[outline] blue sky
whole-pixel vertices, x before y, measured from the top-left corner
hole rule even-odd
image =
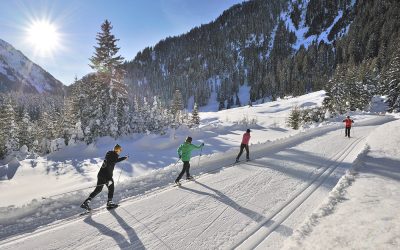
[[[99,0],[18,0],[12,1],[0,0],[0,38],[11,44],[62,82],[67,85],[71,84],[76,74],[79,78],[91,71],[88,60],[93,54],[96,43],[95,36],[100,30],[101,23],[106,19],[110,20],[113,26],[113,33],[120,41],[116,44],[121,48],[119,53],[128,60],[133,59],[137,53],[146,47],[155,45],[159,41],[167,37],[185,33],[195,26],[208,23],[214,20],[225,10],[237,3],[241,3],[244,0]],[[27,41],[27,28],[33,20],[47,20],[57,27],[57,31],[61,36],[61,47],[49,55],[38,55]]]

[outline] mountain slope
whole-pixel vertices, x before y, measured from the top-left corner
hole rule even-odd
[[[11,91],[27,93],[38,93],[63,94],[63,84],[39,66],[32,62],[24,55],[22,53],[6,42],[0,39],[0,92],[7,92]]]
[[[379,75],[385,71],[396,45],[395,37],[399,37],[400,20],[397,15],[400,10],[400,2],[392,0],[385,1],[347,0],[343,1],[331,0],[327,1],[307,0],[255,0],[232,6],[213,22],[193,29],[189,32],[180,36],[166,38],[153,47],[149,47],[138,53],[134,60],[126,64],[127,74],[126,82],[131,86],[135,93],[145,94],[149,96],[158,95],[168,102],[177,88],[181,91],[186,105],[191,96],[201,106],[208,104],[213,93],[222,108],[230,107],[237,104],[237,94],[241,85],[246,84],[250,86],[250,96],[252,101],[269,97],[274,99],[278,96],[291,95],[300,95],[308,92],[327,88],[327,84],[338,65],[348,68],[355,68],[360,79],[371,77],[376,85],[379,81]]]

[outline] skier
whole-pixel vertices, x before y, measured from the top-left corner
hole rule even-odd
[[[189,163],[191,156],[191,152],[195,149],[199,149],[203,147],[205,143],[201,143],[203,144],[196,146],[198,145],[191,144],[192,140],[192,138],[191,137],[187,137],[184,143],[180,145],[177,151],[180,160],[181,158],[183,163],[183,168],[182,170],[174,182],[178,185],[180,185],[180,180],[185,172],[186,172],[186,178],[187,180],[191,180],[194,178],[190,175],[189,171],[190,167],[190,163]]]
[[[246,149],[246,160],[249,161],[249,148],[248,144],[251,136],[250,135],[250,129],[248,129],[247,128],[246,133],[243,134],[242,141],[240,147],[240,151],[236,158],[236,162],[234,163],[238,163],[240,157],[243,152],[243,149]]]
[[[353,122],[354,124],[354,120],[350,119],[350,116],[346,116],[348,117],[342,121],[345,122],[345,137],[349,136],[348,137],[350,138],[350,131],[351,127]]]
[[[108,194],[107,209],[111,209],[117,207],[118,205],[112,202],[114,190],[113,169],[114,171],[115,164],[128,158],[128,156],[123,157],[119,157],[119,155],[122,151],[122,147],[120,145],[116,144],[114,147],[113,151],[107,151],[105,158],[97,176],[97,185],[93,192],[89,196],[81,205],[81,207],[89,211],[91,210],[89,204],[91,200],[98,194],[102,191],[104,185],[106,185],[108,189]]]

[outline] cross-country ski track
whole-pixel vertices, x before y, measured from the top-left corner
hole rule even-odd
[[[92,215],[71,217],[39,228],[33,232],[17,235],[0,241],[0,249],[227,249],[280,249],[285,241],[293,232],[322,202],[364,148],[366,137],[379,125],[392,120],[384,116],[371,116],[371,119],[359,122],[352,131],[353,137],[349,139],[344,137],[342,128],[335,125],[317,128],[276,142],[251,146],[251,161],[230,165],[234,160],[234,155],[228,154],[215,159],[211,157],[202,159],[200,168],[193,168],[192,173],[197,176],[195,181],[185,183],[180,187],[167,186],[138,197],[131,197],[119,202],[120,206],[116,210],[97,209]],[[192,166],[197,165],[197,160],[193,159]]]

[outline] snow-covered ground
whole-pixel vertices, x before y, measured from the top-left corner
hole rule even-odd
[[[378,127],[368,136],[365,148],[351,169],[341,179],[328,198],[319,209],[312,214],[286,244],[286,249],[400,249],[400,217],[397,212],[400,205],[400,134],[398,130],[400,126],[400,121],[396,120]]]
[[[114,200],[120,203],[120,207],[110,213],[104,208],[107,192],[103,191],[92,203],[95,210],[92,216],[78,217],[80,204],[92,190],[91,186],[95,185],[96,175],[104,154],[117,142],[109,138],[103,138],[94,145],[76,145],[44,157],[19,159],[1,167],[10,180],[0,181],[0,188],[7,191],[0,194],[0,249],[76,249],[111,249],[115,248],[138,249],[228,249],[236,247],[240,249],[277,249],[282,247],[286,239],[293,235],[289,247],[300,243],[311,230],[307,226],[320,207],[328,196],[339,180],[362,156],[370,154],[374,148],[371,143],[368,153],[364,146],[378,126],[391,121],[393,117],[364,113],[354,114],[355,126],[352,139],[344,138],[341,121],[342,117],[297,131],[286,127],[285,122],[292,106],[309,107],[320,105],[324,96],[324,92],[316,92],[304,96],[217,112],[201,112],[202,124],[197,130],[179,129],[164,136],[148,135],[135,135],[116,141],[124,147],[124,154],[130,154],[129,161],[119,164],[114,173],[116,188]],[[187,135],[193,136],[195,144],[206,143],[202,156],[192,158],[191,173],[197,177],[195,182],[186,183],[180,188],[172,187],[172,183],[181,169],[181,163],[176,164],[176,149]],[[247,128],[252,129],[251,148],[251,161],[231,166],[238,151],[242,133]],[[397,123],[390,122],[386,130],[393,128]]]

